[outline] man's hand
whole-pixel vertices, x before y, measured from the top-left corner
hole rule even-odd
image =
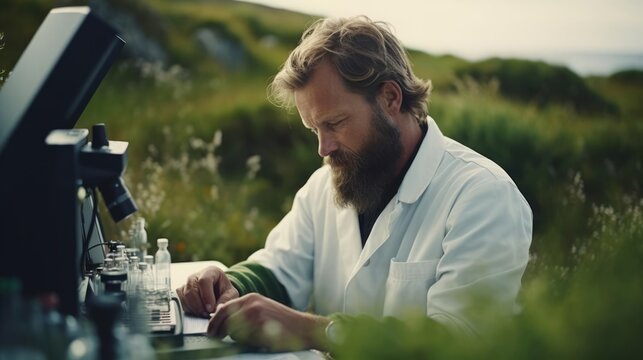
[[[320,350],[326,350],[328,346],[325,337],[325,329],[330,320],[324,317],[297,311],[273,300],[256,293],[252,293],[219,305],[209,323],[208,328],[208,335],[222,337],[229,335],[237,342],[253,346],[269,348],[274,351],[285,350],[297,350],[314,348]]]
[[[186,284],[176,290],[178,296],[185,312],[193,315],[207,317],[213,312],[218,305],[225,303],[230,300],[238,298],[239,294],[222,270],[214,266],[210,266],[195,274],[189,276]]]

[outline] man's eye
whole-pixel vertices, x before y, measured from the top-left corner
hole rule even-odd
[[[333,129],[334,129],[339,126],[342,121],[340,121],[342,120],[331,123],[327,123],[327,127],[332,130]]]

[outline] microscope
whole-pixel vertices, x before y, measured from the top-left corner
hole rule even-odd
[[[60,287],[55,291],[61,295],[61,305],[66,306],[66,313],[77,314],[79,307],[77,290],[78,282],[71,279],[81,279],[85,274],[89,238],[97,220],[97,196],[93,202],[94,212],[90,221],[89,234],[84,234],[85,228],[81,223],[80,204],[87,196],[87,189],[93,193],[95,188],[99,190],[113,220],[118,223],[138,210],[122,178],[127,162],[127,142],[108,140],[104,124],[93,125],[91,141],[90,142],[88,129],[59,129],[51,131],[45,141],[51,166],[55,170],[52,185],[55,191],[49,191],[47,204],[54,204],[58,211],[49,212],[57,218],[50,230],[52,238],[63,239],[72,239],[58,262],[61,271],[57,271],[55,276],[60,276],[60,282],[53,281]]]

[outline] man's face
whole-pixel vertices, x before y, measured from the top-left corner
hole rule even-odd
[[[377,207],[387,186],[393,181],[397,164],[400,160],[402,149],[398,130],[378,105],[372,105],[361,95],[348,91],[338,74],[328,61],[320,63],[307,84],[301,89],[295,91],[295,101],[304,125],[309,128],[318,136],[319,146],[318,152],[331,167],[337,202],[339,206],[352,206],[360,213]]]
[[[357,152],[339,149],[324,158],[324,162],[331,166],[336,195],[336,201],[341,206],[354,206],[359,213],[377,208],[388,185],[392,182],[395,175],[395,166],[401,154],[402,149],[398,129],[391,125],[385,114],[378,107],[372,115],[372,123],[364,138],[366,142]]]

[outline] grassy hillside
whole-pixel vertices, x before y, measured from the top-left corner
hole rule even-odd
[[[399,342],[398,354],[473,357],[483,350],[501,357],[565,357],[576,352],[590,356],[596,348],[629,351],[632,339],[643,332],[640,320],[642,253],[640,242],[643,226],[641,215],[643,183],[643,94],[642,71],[627,71],[607,77],[583,78],[564,68],[543,63],[499,58],[475,63],[451,56],[436,56],[413,50],[409,52],[417,74],[434,82],[430,113],[447,135],[488,156],[508,171],[532,206],[535,224],[532,257],[525,279],[523,301],[528,308],[515,327],[499,328],[495,344],[515,344],[499,350],[480,343],[460,347],[461,352],[449,352],[461,339],[427,342],[421,335],[432,331],[428,323],[414,323],[404,330],[409,342]],[[297,42],[303,30],[315,17],[233,1],[170,0],[111,0],[107,17],[130,34],[128,49],[109,72],[79,122],[80,128],[105,121],[111,138],[130,142],[127,181],[144,217],[149,221],[149,238],[169,237],[173,260],[217,259],[229,264],[240,261],[263,244],[266,234],[289,208],[294,193],[321,162],[316,153],[316,139],[301,126],[297,114],[278,109],[266,101],[266,85]],[[0,51],[0,69],[10,70],[49,8],[59,4],[77,4],[83,1],[11,0],[0,4],[0,32],[4,33],[5,48]],[[372,336],[390,336],[368,323],[341,353],[348,359],[372,346]],[[126,239],[131,220],[113,225],[105,216],[109,237]],[[579,335],[578,342],[557,341],[557,336],[571,337]],[[615,335],[621,337],[624,345],[616,349]],[[638,318],[625,325],[629,313]],[[614,321],[610,307],[619,308]],[[611,284],[615,278],[622,287]]]

